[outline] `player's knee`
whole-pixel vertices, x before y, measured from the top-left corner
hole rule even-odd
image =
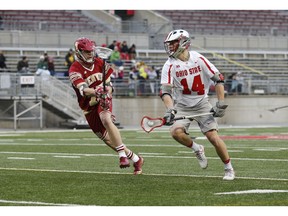
[[[170,133],[173,138],[176,139],[181,136],[184,132],[184,129],[181,127],[171,127],[170,129]]]
[[[104,115],[106,116],[101,116],[100,119],[101,117],[101,121],[104,127],[106,128],[110,126],[112,124],[113,124],[112,120],[110,116]]]

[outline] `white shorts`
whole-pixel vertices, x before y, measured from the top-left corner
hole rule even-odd
[[[192,107],[181,107],[176,105],[175,108],[177,111],[177,113],[175,117],[185,116],[202,114],[203,113],[209,113],[212,107],[212,106],[208,100],[208,98],[205,98],[199,102],[196,106]],[[218,124],[213,115],[207,115],[203,116],[195,117],[194,121],[195,120],[200,128],[200,129],[203,134],[209,131],[214,129],[218,131]],[[189,131],[188,131],[192,121],[188,119],[184,119],[182,120],[178,120],[171,126],[175,127],[179,126],[184,127],[186,133],[189,134]]]

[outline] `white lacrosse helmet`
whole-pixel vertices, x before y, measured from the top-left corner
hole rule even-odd
[[[169,33],[166,38],[164,42],[164,46],[166,53],[170,56],[168,57],[173,57],[178,58],[176,57],[186,49],[188,49],[191,44],[191,40],[190,36],[188,32],[182,29],[177,29],[179,30],[174,30],[170,32]]]

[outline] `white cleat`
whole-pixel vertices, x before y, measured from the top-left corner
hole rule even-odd
[[[201,168],[204,169],[206,169],[208,166],[208,162],[205,155],[204,146],[200,145],[200,149],[199,150],[194,152]]]
[[[225,169],[225,174],[223,178],[223,180],[231,180],[229,181],[234,180],[235,176],[235,173],[233,169]]]

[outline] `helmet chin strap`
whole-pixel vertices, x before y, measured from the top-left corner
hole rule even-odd
[[[173,57],[177,58],[183,61],[187,61],[189,58],[189,53],[190,52],[185,52],[185,50],[187,51],[187,49],[182,48],[178,48],[178,49],[173,55]],[[185,53],[188,53],[188,59],[185,55]]]

